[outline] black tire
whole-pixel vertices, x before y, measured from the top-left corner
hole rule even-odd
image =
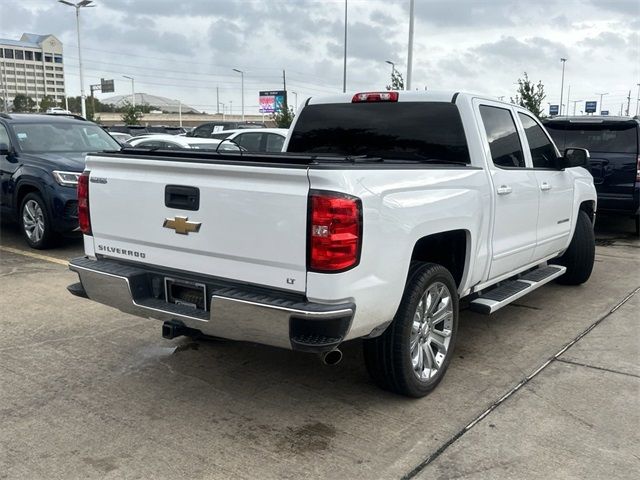
[[[595,238],[593,229],[593,225],[587,213],[581,210],[578,214],[577,222],[574,234],[570,244],[568,248],[564,254],[551,263],[553,263],[565,266],[567,269],[566,273],[557,279],[558,283],[566,285],[579,285],[587,281],[591,275],[594,263],[595,251]]]
[[[383,334],[376,338],[364,340],[363,346],[365,363],[370,376],[381,388],[410,397],[423,397],[435,388],[444,376],[453,354],[458,325],[458,296],[455,281],[447,269],[438,264],[416,262],[411,266],[401,302],[393,321]],[[429,379],[419,379],[412,364],[410,342],[414,317],[421,299],[427,290],[438,283],[446,286],[450,295],[452,311],[450,342],[443,360],[436,373]]]
[[[55,235],[52,228],[52,224],[50,214],[44,201],[39,193],[31,192],[26,195],[22,200],[18,214],[18,219],[21,231],[25,240],[29,246],[35,249],[45,249],[50,247],[54,243]],[[25,225],[25,208],[27,204],[34,205],[33,201],[37,204],[42,215],[42,223],[43,231],[39,238],[35,238],[29,235],[28,229]]]

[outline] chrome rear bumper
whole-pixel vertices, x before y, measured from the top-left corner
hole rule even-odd
[[[174,276],[178,275],[187,280],[191,279],[190,274],[167,273],[143,266],[134,266],[110,260],[92,260],[82,257],[70,261],[69,268],[79,275],[81,287],[77,285],[70,286],[69,291],[75,295],[82,296],[133,315],[165,321],[179,321],[189,328],[213,336],[242,341],[246,341],[290,349],[321,352],[333,349],[342,342],[348,332],[356,307],[349,303],[335,305],[307,302],[300,298],[274,291],[252,290],[227,284],[216,279],[206,279],[208,311],[165,302],[161,279],[166,275]]]

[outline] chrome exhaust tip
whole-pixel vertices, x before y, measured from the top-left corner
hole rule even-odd
[[[335,349],[330,351],[324,352],[321,356],[322,362],[324,365],[331,366],[336,365],[341,362],[343,355],[340,349]]]

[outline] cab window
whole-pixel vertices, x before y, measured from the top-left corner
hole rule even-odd
[[[486,133],[494,165],[501,168],[525,168],[525,162],[522,148],[515,124],[514,120],[509,110],[497,107],[483,105],[479,108]]]
[[[281,135],[273,134],[267,134],[266,152],[281,152],[284,143],[284,139]]]
[[[555,168],[555,162],[557,155],[554,146],[538,123],[529,116],[519,112],[519,117],[522,123],[529,146],[530,151],[534,168]]]

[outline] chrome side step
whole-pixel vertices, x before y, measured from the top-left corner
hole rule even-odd
[[[491,314],[503,307],[527,294],[560,276],[566,272],[566,267],[558,265],[550,265],[534,270],[515,280],[506,282],[499,286],[491,289],[485,292],[479,297],[470,302],[469,306],[471,310],[485,314]]]

